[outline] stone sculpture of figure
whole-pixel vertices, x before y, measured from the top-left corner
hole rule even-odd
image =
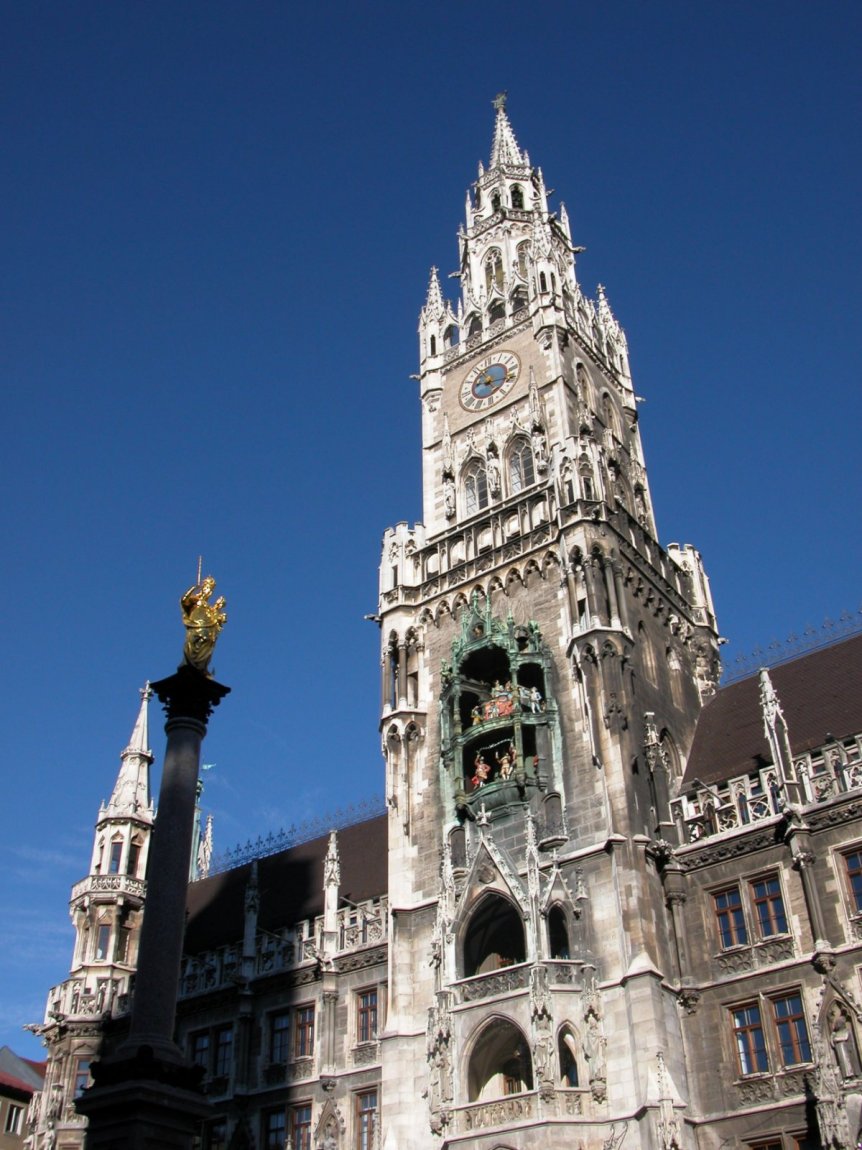
[[[444,504],[445,514],[447,518],[452,518],[455,514],[455,485],[453,479],[447,476],[444,480]]]
[[[209,603],[216,585],[212,576],[207,576],[199,583],[190,588],[182,597],[181,604],[186,635],[182,662],[209,676],[209,664],[220,632],[228,616],[224,613],[225,601],[223,597],[217,598],[214,603]]]
[[[487,461],[487,470],[488,486],[491,493],[496,495],[500,490],[500,466],[497,458],[493,455],[489,455]]]
[[[530,697],[531,713],[538,713],[541,711],[542,697],[537,687],[533,686],[530,691]]]
[[[847,1012],[836,1002],[829,1011],[829,1019],[830,1037],[842,1078],[856,1078],[860,1073],[859,1056],[851,1024]]]

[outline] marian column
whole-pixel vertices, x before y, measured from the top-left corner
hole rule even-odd
[[[223,597],[211,602],[216,582],[208,575],[181,598],[186,635],[182,662],[175,674],[151,685],[165,708],[167,742],[157,815],[152,839],[147,879],[147,889],[129,1037],[114,1057],[96,1063],[93,1068],[94,1085],[75,1104],[89,1120],[86,1150],[139,1150],[156,1145],[174,1150],[188,1150],[209,1107],[199,1089],[201,1070],[190,1065],[173,1040],[185,920],[186,897],[201,747],[210,714],[231,689],[213,679],[209,663],[226,616]]]

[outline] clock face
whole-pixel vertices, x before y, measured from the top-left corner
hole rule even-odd
[[[483,358],[473,367],[462,382],[459,393],[460,404],[467,411],[476,412],[486,410],[509,394],[517,381],[520,370],[520,364],[516,355],[508,351],[497,351]]]

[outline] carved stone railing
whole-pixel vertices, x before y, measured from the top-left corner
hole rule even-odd
[[[88,994],[84,979],[71,979],[55,987],[48,994],[48,1015],[62,1015],[66,1018],[97,1018],[107,1014],[115,1015],[123,1012],[119,1005],[120,992],[127,984],[125,978],[99,979],[98,991]]]
[[[548,981],[550,986],[564,986],[578,990],[583,989],[584,980],[583,971],[585,965],[581,962],[558,959],[549,959],[543,964],[547,972]]]
[[[485,1102],[472,1104],[455,1110],[454,1115],[458,1134],[504,1126],[508,1127],[519,1123],[532,1121],[536,1117],[538,1106],[538,1095],[534,1092],[526,1092]]]
[[[141,879],[126,875],[116,874],[93,874],[82,880],[73,886],[71,897],[73,901],[86,894],[94,894],[105,893],[129,895],[134,897],[143,898],[146,892],[146,882]]]
[[[749,775],[736,777],[716,785],[699,785],[672,802],[671,806],[684,843],[692,843],[774,818],[782,813],[784,805],[776,767],[769,766]],[[827,803],[862,788],[862,734],[794,757],[793,769],[806,803],[812,805]]]
[[[184,958],[181,968],[179,994],[181,998],[208,992],[226,986],[235,985],[241,974],[241,948],[239,943],[195,956]]]
[[[519,965],[469,977],[453,985],[460,1003],[469,1003],[526,989],[529,975],[530,964],[525,963]]]
[[[362,1066],[373,1065],[380,1062],[380,1047],[378,1042],[367,1042],[354,1047],[352,1053],[352,1062],[354,1066]]]
[[[384,897],[377,902],[362,903],[356,906],[343,908],[338,915],[338,951],[342,952],[380,944],[386,940],[388,932],[388,902]]]
[[[806,1094],[806,1078],[810,1070],[803,1067],[798,1067],[772,1074],[754,1075],[737,1080],[735,1087],[737,1102],[739,1106],[759,1105],[768,1102],[772,1102]]]

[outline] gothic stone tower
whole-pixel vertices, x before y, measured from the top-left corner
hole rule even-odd
[[[542,173],[519,146],[500,98],[489,161],[467,198],[465,228],[459,235],[461,296],[455,307],[444,299],[435,268],[419,321],[424,523],[391,528],[384,536],[380,589],[383,695],[381,732],[387,765],[391,937],[388,1017],[383,1042],[383,1129],[392,1147],[612,1145],[628,1132],[626,1147],[694,1144],[685,1124],[686,1070],[678,1011],[684,993],[663,863],[675,834],[667,812],[703,699],[713,691],[717,673],[717,633],[706,575],[694,548],[658,544],[625,338],[600,287],[595,304],[581,292],[567,212],[550,210]],[[425,1083],[425,1103],[417,1101],[415,1083]]]
[[[90,1083],[89,1064],[100,1054],[110,1019],[127,1012],[130,981],[134,974],[146,886],[144,878],[155,812],[150,793],[150,769],[154,758],[148,746],[148,701],[152,693],[148,686],[143,689],[140,708],[128,746],[122,751],[120,768],[109,802],[101,805],[96,823],[89,875],[73,885],[69,907],[76,936],[69,978],[49,991],[44,1024],[36,1028],[47,1048],[48,1066],[44,1090],[34,1098],[29,1117],[34,1147],[59,1145],[65,1150],[83,1146],[85,1121],[74,1109],[74,1100]]]

